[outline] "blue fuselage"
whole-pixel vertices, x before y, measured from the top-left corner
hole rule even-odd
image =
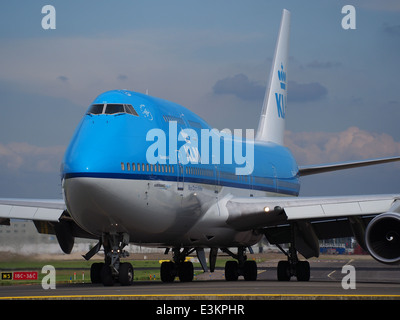
[[[84,228],[93,233],[105,232],[107,225],[116,225],[127,221],[121,218],[104,218],[104,224],[92,228],[84,216],[85,212],[77,212],[78,204],[73,202],[82,202],[81,196],[85,191],[81,184],[77,185],[71,181],[89,181],[99,189],[98,196],[103,197],[113,194],[113,190],[105,190],[105,182],[108,188],[114,188],[119,202],[127,202],[122,196],[121,185],[116,185],[111,181],[125,183],[125,187],[138,190],[140,201],[151,195],[150,187],[168,190],[183,198],[193,193],[197,194],[204,190],[213,190],[217,200],[228,193],[235,195],[260,196],[299,195],[299,184],[298,167],[288,148],[273,143],[241,140],[216,133],[219,137],[218,150],[215,145],[216,141],[210,138],[207,147],[201,143],[202,132],[211,132],[210,126],[198,116],[189,110],[177,104],[131,91],[116,90],[103,93],[97,97],[78,126],[63,159],[62,172],[65,199],[71,215]],[[246,157],[246,163],[236,161],[235,152],[246,155],[246,143],[252,143],[254,155],[251,159]],[[112,214],[106,210],[107,206],[98,204],[104,199],[97,200],[89,193],[84,196],[92,199],[91,208],[99,206],[99,215],[106,216]],[[161,136],[148,136],[152,129],[154,133],[164,133],[165,141],[161,141]],[[249,174],[238,174],[237,169],[247,166]],[[153,197],[155,202],[161,201],[157,195]],[[140,190],[147,183],[148,191]],[[139,197],[132,193],[131,199]],[[144,230],[135,230],[136,235]],[[166,210],[175,210],[170,208],[165,204]],[[153,227],[157,231],[165,228]],[[193,206],[188,206],[188,210],[192,210]],[[217,150],[218,159],[214,156]],[[187,133],[193,133],[188,138]],[[79,195],[77,190],[83,190]],[[164,220],[159,223],[169,223]],[[173,201],[167,197],[167,201]]]

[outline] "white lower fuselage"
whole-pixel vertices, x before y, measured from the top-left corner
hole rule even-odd
[[[179,191],[177,182],[165,181],[79,177],[64,180],[64,194],[68,209],[76,223],[89,232],[99,237],[104,233],[129,233],[130,242],[150,246],[173,247],[177,246],[206,247],[250,246],[258,242],[262,235],[252,231],[236,231],[226,224],[228,213],[224,204],[233,196],[270,196],[270,192],[191,183],[179,183]]]

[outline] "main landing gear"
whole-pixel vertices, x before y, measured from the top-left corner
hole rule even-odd
[[[257,278],[257,265],[255,261],[251,260],[247,260],[247,256],[245,255],[245,251],[246,251],[245,247],[239,247],[237,255],[226,248],[221,248],[222,251],[228,254],[232,257],[238,261],[227,261],[225,265],[225,279],[228,281],[237,281],[239,276],[243,276],[246,281],[255,281]]]
[[[98,252],[102,246],[104,247],[105,257],[104,263],[93,263],[91,267],[91,279],[92,283],[101,283],[106,286],[111,286],[118,282],[120,285],[127,286],[133,284],[134,274],[134,270],[131,264],[126,262],[122,263],[120,259],[129,256],[129,253],[122,249],[129,244],[129,235],[125,233],[118,233],[114,234],[106,233],[102,235],[98,244],[91,249],[84,257],[87,261]],[[181,282],[191,282],[194,277],[194,270],[192,262],[186,261],[186,257],[195,251],[204,271],[207,271],[207,265],[203,248],[181,248],[177,247],[172,249],[173,255],[172,261],[166,261],[161,264],[160,272],[161,280],[167,283],[173,282],[177,276]],[[308,261],[299,261],[294,241],[293,236],[289,250],[285,251],[279,244],[275,244],[287,257],[288,261],[279,261],[277,269],[277,276],[279,281],[289,281],[292,276],[296,277],[298,281],[309,281],[310,277],[310,266]],[[245,247],[238,247],[237,254],[234,253],[227,248],[219,248],[237,261],[227,261],[225,265],[225,279],[228,281],[237,281],[239,276],[243,276],[246,281],[255,281],[257,278],[257,265],[255,261],[247,259]],[[214,272],[218,248],[210,248],[210,271]]]
[[[286,251],[278,244],[275,245],[287,256],[288,260],[286,261],[279,261],[277,268],[277,277],[279,281],[289,281],[291,277],[295,276],[298,281],[309,281],[310,277],[310,265],[308,261],[301,261],[298,259],[297,252],[295,245],[296,240],[295,233],[295,229],[293,225],[291,225],[291,240],[290,245],[288,250]]]
[[[163,282],[169,283],[174,281],[176,276],[178,276],[181,282],[191,282],[194,277],[194,270],[192,262],[188,261],[185,261],[186,257],[196,249],[183,248],[181,252],[181,248],[173,248],[173,261],[166,261],[161,264],[160,275]]]
[[[289,281],[292,276],[296,277],[298,281],[309,281],[310,277],[310,265],[308,261],[299,261],[297,256],[296,249],[291,245],[287,253],[284,249],[277,245],[280,250],[288,257],[288,261],[279,261],[277,268],[277,277],[279,281]]]
[[[173,261],[166,261],[162,263],[160,272],[162,282],[173,282],[177,276],[181,282],[189,282],[193,280],[194,271],[192,262],[185,261],[186,257],[196,250],[200,262],[204,271],[207,271],[207,267],[204,253],[204,249],[198,248],[183,248],[182,250],[179,248],[173,248]],[[225,267],[225,277],[227,281],[237,281],[239,276],[243,276],[246,281],[255,281],[257,278],[257,266],[255,261],[248,261],[244,251],[246,251],[245,247],[239,247],[237,255],[226,248],[222,248],[220,249],[238,261],[227,261]],[[210,248],[210,271],[214,272],[215,266],[218,248]]]

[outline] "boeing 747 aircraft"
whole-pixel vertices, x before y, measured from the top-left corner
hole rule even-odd
[[[391,264],[400,262],[400,195],[382,195],[327,197],[298,197],[301,177],[314,174],[400,160],[398,157],[302,167],[298,166],[290,151],[283,144],[287,96],[287,79],[290,13],[284,9],[269,81],[263,104],[258,128],[253,140],[250,130],[245,138],[223,131],[213,130],[203,119],[180,105],[147,95],[125,90],[116,90],[103,93],[93,101],[77,128],[65,153],[61,170],[64,200],[46,200],[0,199],[0,223],[7,224],[12,219],[28,219],[33,221],[39,232],[55,234],[63,251],[70,254],[76,237],[96,239],[98,243],[83,257],[88,260],[103,247],[105,255],[105,263],[94,263],[91,268],[91,281],[109,286],[117,282],[123,285],[132,285],[134,272],[132,264],[120,261],[129,254],[123,249],[130,243],[165,248],[166,252],[172,250],[173,260],[161,264],[161,280],[171,283],[177,277],[182,281],[191,281],[193,277],[193,264],[185,260],[188,255],[196,253],[204,270],[214,270],[218,252],[222,251],[234,258],[225,265],[225,279],[232,282],[242,275],[245,280],[257,280],[257,266],[255,261],[247,259],[246,250],[264,238],[285,252],[287,260],[279,262],[277,269],[277,280],[286,281],[295,276],[300,282],[310,280],[310,266],[306,260],[299,260],[298,252],[306,259],[319,256],[319,240],[351,236],[379,262]],[[206,262],[205,249],[209,252],[209,266]],[[291,244],[286,252],[281,244]]]

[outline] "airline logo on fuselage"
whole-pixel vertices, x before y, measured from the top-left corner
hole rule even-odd
[[[284,69],[283,63],[281,63],[281,69],[277,71],[280,84],[280,88],[282,92],[283,89],[283,93],[275,93],[275,96],[277,108],[278,117],[284,119],[285,117],[287,100],[286,89],[286,73]]]

